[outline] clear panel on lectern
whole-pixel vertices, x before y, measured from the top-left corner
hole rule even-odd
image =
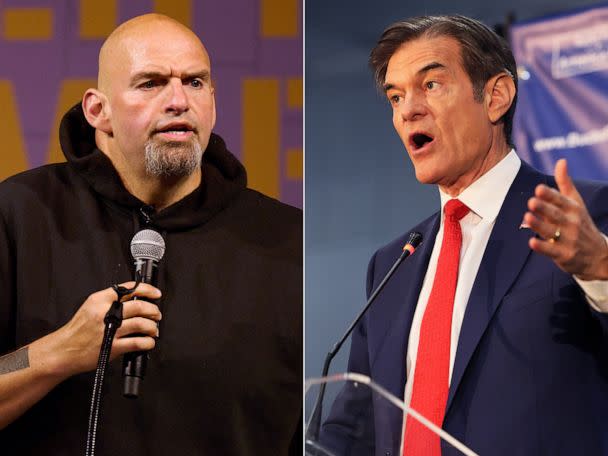
[[[305,414],[306,418],[305,456],[401,456],[401,446],[404,418],[408,412],[415,418],[421,416],[406,407],[404,403],[363,375],[347,373],[318,379],[309,379],[306,383]],[[440,433],[442,452],[442,456],[462,455],[475,456],[475,453],[437,427],[430,432]],[[315,407],[320,393],[324,393],[320,407]]]

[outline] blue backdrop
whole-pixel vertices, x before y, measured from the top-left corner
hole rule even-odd
[[[439,203],[437,189],[418,184],[404,148],[392,127],[390,109],[384,97],[376,92],[367,63],[369,52],[384,29],[393,22],[411,15],[457,13],[477,18],[490,25],[503,22],[508,12],[514,11],[518,19],[525,20],[596,3],[588,0],[514,0],[501,4],[483,0],[414,2],[406,0],[383,0],[376,2],[354,2],[350,0],[307,0],[305,11],[306,26],[305,49],[305,149],[305,237],[306,268],[305,287],[305,372],[307,377],[319,375],[325,354],[365,303],[365,276],[368,259],[375,250],[438,209]],[[344,371],[349,346],[345,345],[331,372]]]
[[[511,31],[512,47],[518,64],[519,82],[519,99],[514,126],[514,138],[519,155],[541,171],[552,172],[555,160],[567,157],[571,174],[577,177],[604,180],[608,179],[608,5],[604,5],[514,25]]]

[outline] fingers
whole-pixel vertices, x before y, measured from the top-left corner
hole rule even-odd
[[[120,355],[128,352],[139,351],[145,351],[152,350],[155,346],[156,342],[154,338],[150,337],[124,337],[122,338],[115,338],[112,345],[112,349],[111,353],[113,358]]]
[[[536,189],[535,194],[528,202],[528,207],[529,211],[524,214],[523,222],[542,237],[546,239],[552,238],[558,230],[561,232],[566,229],[567,230],[575,213],[575,203],[559,194],[558,192],[543,185],[539,185]]]
[[[129,319],[135,317],[144,317],[159,322],[162,317],[161,313],[157,305],[141,299],[133,300],[132,299],[123,303],[123,320]],[[116,293],[112,288],[107,288],[90,296],[91,305],[85,306],[88,313],[88,318],[102,320],[110,306],[110,303],[116,299]],[[130,297],[156,299],[161,296],[160,290],[148,284],[141,283]],[[121,286],[130,287],[135,286],[134,282],[121,283]]]
[[[584,204],[582,199],[571,178],[568,173],[567,162],[564,158],[557,161],[555,168],[555,179],[560,193],[565,196],[575,201],[579,204]]]
[[[560,231],[560,237],[561,235],[562,227],[566,224],[562,221],[561,223],[555,219],[550,219],[546,221],[536,216],[530,212],[526,212],[524,216],[523,222],[531,229],[543,238],[547,240],[553,238],[558,230]]]
[[[145,283],[140,283],[134,292],[126,296],[125,299],[128,300],[135,296],[142,298],[157,299],[161,297],[161,293],[159,289],[149,284]],[[128,289],[129,289],[135,286],[135,281],[129,281],[118,285]],[[114,299],[116,299],[116,292],[111,288],[108,289],[113,293]]]
[[[559,198],[555,198],[552,192],[547,192],[544,188],[539,189],[537,188],[538,192],[536,192],[542,196],[536,196],[529,199],[528,206],[529,211],[538,218],[540,218],[558,223],[562,221],[568,209],[564,207],[569,205],[568,201],[564,201]]]
[[[584,280],[597,280],[608,275],[608,267],[603,266],[606,261],[606,241],[592,219],[586,206],[568,173],[566,160],[559,160],[555,167],[555,178],[558,190],[552,189],[545,185],[538,185],[535,189],[534,196],[528,200],[528,210],[524,215],[523,222],[540,236],[529,239],[529,245],[531,249],[552,259],[559,268]]]
[[[117,298],[117,293],[111,288],[107,288],[91,294],[79,308],[69,322],[57,331],[57,340],[61,341],[57,362],[65,372],[74,373],[85,372],[95,368],[104,329],[104,318],[111,305]],[[154,337],[158,336],[157,322],[161,320],[161,314],[157,305],[147,301],[161,298],[161,292],[151,285],[141,283],[123,305],[123,321],[117,332],[113,346],[112,357],[131,351],[149,350],[155,347]],[[127,282],[120,285],[126,288],[132,288],[136,283]]]
[[[547,256],[555,260],[559,259],[562,255],[562,246],[554,242],[550,242],[550,240],[542,240],[538,238],[534,237],[529,239],[529,246],[532,250],[536,252]]]
[[[563,211],[571,210],[579,204],[576,200],[562,193],[555,189],[543,184],[540,184],[535,188],[534,195],[531,199],[535,199],[543,203],[550,204]]]
[[[144,317],[156,321],[160,321],[162,317],[159,307],[155,304],[142,300],[131,300],[123,303],[123,320],[135,317]]]
[[[132,300],[123,303],[123,320],[121,325],[118,329],[113,343],[112,354],[113,358],[128,352],[152,350],[156,344],[155,338],[159,336],[158,323],[162,317],[161,313],[157,305],[143,300]]]
[[[554,176],[558,187],[560,192],[567,193],[573,190],[574,186],[568,174],[567,165],[567,161],[564,159],[559,159],[555,165],[554,172]]]
[[[575,200],[580,203],[582,200],[571,178],[568,173],[567,162],[565,159],[561,159],[556,162],[554,173],[556,182],[560,193]]]
[[[579,224],[581,208],[584,204],[568,173],[567,163],[566,159],[559,159],[555,167],[555,178],[559,191],[542,184],[538,185],[535,189],[534,196],[528,200],[528,211],[524,215],[523,222],[544,239],[551,240],[559,230],[560,235],[568,234],[571,226]],[[554,242],[549,242],[548,245],[540,244],[538,239],[530,243],[531,248],[545,254],[554,253],[557,247]]]
[[[135,317],[124,320],[118,329],[116,335],[117,338],[135,334],[153,337],[158,337],[159,333],[158,327],[156,321],[147,318],[139,317]]]
[[[558,229],[562,235],[564,231],[568,231],[570,225],[577,224],[581,209],[584,205],[578,192],[567,172],[567,161],[562,159],[557,162],[555,170],[557,183],[559,191],[542,184],[538,185],[535,189],[534,196],[528,200],[528,211],[524,215],[523,222],[545,239],[553,238]]]
[[[144,283],[140,283],[134,292],[126,296],[123,300],[130,300],[135,296],[152,300],[161,298],[161,294],[160,290],[149,284]],[[117,293],[110,287],[94,293],[90,296],[94,301],[106,303],[111,303],[117,299]],[[131,281],[123,283],[119,284],[119,286],[127,288],[132,288],[135,284],[135,282]]]

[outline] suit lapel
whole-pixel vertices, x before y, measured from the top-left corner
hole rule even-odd
[[[439,225],[439,217],[436,215],[414,229],[423,235],[423,242],[413,255],[404,261],[387,284],[385,289],[378,296],[379,300],[370,314],[369,329],[373,328],[375,341],[370,345],[371,365],[374,380],[398,397],[402,396],[406,379],[405,373],[408,338],[418,297],[426,271]]]
[[[401,264],[379,295],[368,316],[368,337],[371,373],[371,378],[398,398],[402,398],[406,380],[406,358],[408,338],[418,297],[426,271],[439,225],[439,217],[435,215],[413,229],[423,234],[423,242],[414,253]],[[374,412],[377,437],[384,448],[398,448],[401,437],[402,411],[382,401],[382,405]],[[391,256],[386,263],[391,262],[401,253],[395,248],[388,252],[383,252],[382,257]]]
[[[530,253],[528,240],[534,233],[528,229],[519,229],[522,219],[527,209],[527,201],[533,194],[535,186],[544,180],[544,176],[523,163],[503,203],[486,248],[469,298],[459,337],[446,411],[448,411],[467,367],[473,354],[501,301],[519,273]]]

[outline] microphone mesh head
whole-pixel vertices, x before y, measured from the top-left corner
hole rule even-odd
[[[159,262],[165,254],[165,242],[161,235],[156,231],[149,229],[145,229],[136,233],[132,239],[130,246],[131,254],[135,260],[146,259],[150,259]]]
[[[418,232],[411,232],[409,235],[408,244],[414,246],[412,247],[417,248],[420,244],[422,242],[423,238],[422,234]]]

